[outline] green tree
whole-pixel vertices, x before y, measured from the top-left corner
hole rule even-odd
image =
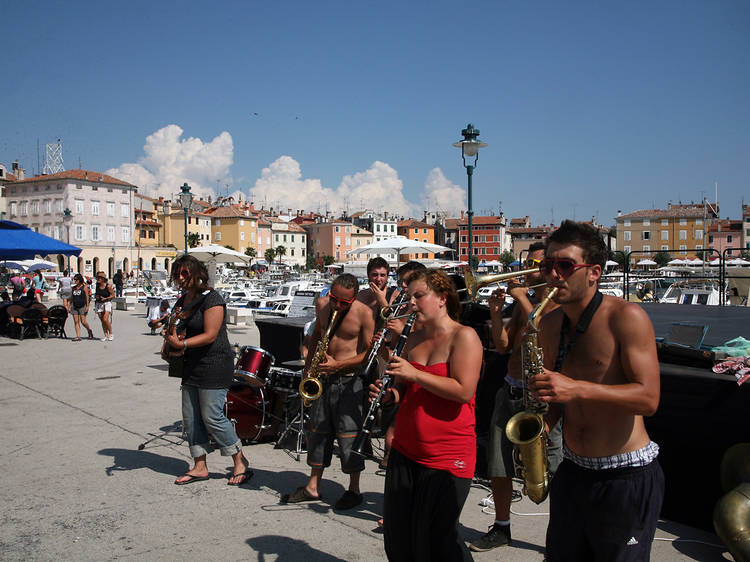
[[[271,265],[274,260],[276,253],[274,249],[273,248],[269,248],[264,251],[264,256],[268,264]]]
[[[285,247],[286,246],[280,245],[276,247],[275,251],[276,255],[279,259],[279,261],[282,261],[283,256],[286,255],[287,251]]]
[[[507,250],[500,255],[499,260],[503,264],[504,268],[508,268],[510,264],[516,259],[512,252]]]
[[[308,270],[312,270],[317,269],[317,259],[312,255],[308,254],[306,258],[306,267]]]
[[[231,250],[235,250],[236,249],[232,246],[227,244],[228,245],[224,245],[224,247]]]
[[[257,250],[253,247],[246,247],[244,254],[254,259],[257,255]]]
[[[323,262],[325,266],[331,265],[335,262],[335,258],[333,256],[329,255],[324,255],[323,258]]]
[[[617,262],[623,269],[626,261],[626,254],[622,251],[618,250],[613,252],[612,253],[610,257],[613,261]]]
[[[192,233],[188,233],[188,246],[191,248],[197,247],[199,244],[200,240],[200,236],[198,233],[194,233],[190,232]]]
[[[657,267],[665,267],[668,263],[668,262],[672,260],[672,257],[670,253],[666,251],[659,251],[653,258],[657,265]]]

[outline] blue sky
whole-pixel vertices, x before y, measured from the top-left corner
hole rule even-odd
[[[473,204],[476,214],[501,208],[510,217],[530,215],[534,224],[595,217],[608,226],[617,213],[712,197],[717,181],[722,216],[738,217],[750,174],[750,3],[743,0],[638,2],[305,2],[19,2],[2,0],[5,81],[0,96],[3,108],[0,162],[19,160],[29,173],[37,170],[37,146],[62,137],[65,166],[113,172],[155,194],[171,195],[186,180],[200,194],[241,192],[259,205],[316,210],[371,207],[418,215],[425,206],[453,212],[465,205],[466,174],[457,149],[451,146],[467,123],[474,123],[489,146],[482,151],[474,177]]]

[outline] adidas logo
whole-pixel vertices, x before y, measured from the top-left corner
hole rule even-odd
[[[635,545],[639,544],[635,537],[631,537],[627,543],[626,543],[628,546]]]

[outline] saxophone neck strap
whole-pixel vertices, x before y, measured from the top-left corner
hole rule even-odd
[[[601,304],[603,297],[601,292],[597,290],[593,297],[582,314],[570,339],[566,343],[566,337],[568,333],[570,325],[570,320],[568,316],[564,314],[561,326],[557,358],[555,363],[554,370],[559,372],[565,359],[570,353],[578,339],[587,329],[595,313]]]

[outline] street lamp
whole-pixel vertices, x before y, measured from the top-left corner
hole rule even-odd
[[[180,203],[184,211],[184,225],[185,247],[185,254],[188,254],[188,212],[192,204],[193,196],[190,191],[191,187],[185,182],[181,188],[181,193],[177,196],[179,196]]]
[[[461,131],[464,139],[453,144],[454,147],[461,148],[463,164],[467,171],[468,183],[468,250],[469,256],[468,261],[470,268],[472,265],[472,236],[473,218],[472,195],[472,180],[473,172],[478,160],[478,150],[489,145],[478,140],[479,130],[474,128],[473,124],[469,123],[466,128]],[[467,157],[469,161],[467,164]]]
[[[66,240],[67,244],[70,244],[70,225],[73,218],[72,213],[69,208],[65,208],[63,212],[62,220],[64,225],[66,229]],[[67,269],[70,273],[70,254],[68,254],[68,265]]]

